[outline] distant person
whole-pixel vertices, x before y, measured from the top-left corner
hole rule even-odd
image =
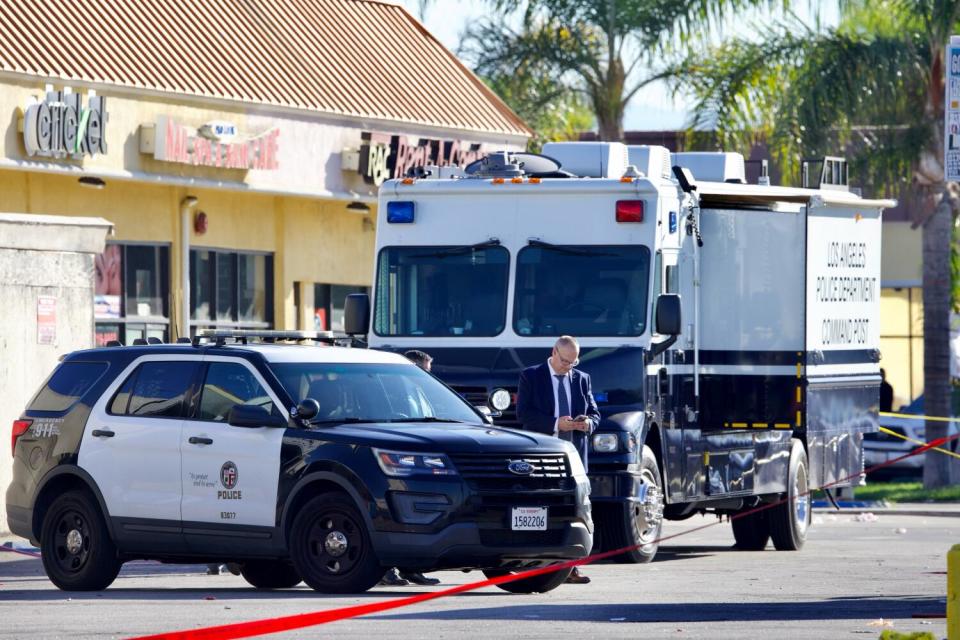
[[[564,335],[557,339],[550,356],[545,363],[527,368],[520,375],[517,399],[517,415],[524,429],[558,437],[571,442],[579,453],[585,468],[588,462],[587,455],[589,436],[600,423],[600,415],[592,394],[590,376],[574,368],[579,362],[579,345],[573,337]],[[577,584],[589,583],[590,579],[575,568],[566,582]]]
[[[440,583],[440,579],[430,578],[425,576],[420,572],[409,570],[403,570],[396,568],[391,568],[384,575],[379,584],[387,586],[404,586],[410,583],[421,585],[432,586]],[[410,350],[404,353],[404,356],[425,371],[430,372],[433,358],[425,352],[418,350]]]
[[[425,371],[430,373],[433,359],[430,355],[423,351],[417,350],[410,350],[404,353],[404,356]]]
[[[886,380],[885,370],[881,367],[880,371],[881,377],[880,393],[879,410],[882,412],[891,412],[892,410],[893,399],[894,393],[892,385]]]

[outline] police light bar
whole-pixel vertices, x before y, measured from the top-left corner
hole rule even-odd
[[[415,218],[415,203],[411,201],[392,201],[387,203],[387,223],[413,223]]]
[[[644,208],[642,200],[618,200],[616,203],[616,221],[623,223],[638,223],[643,222],[643,218]]]

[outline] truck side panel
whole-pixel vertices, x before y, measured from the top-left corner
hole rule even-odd
[[[810,462],[811,486],[816,487],[840,481],[840,486],[857,483],[856,475],[862,470],[862,433],[876,431],[878,422],[879,388],[879,318],[881,209],[863,206],[829,205],[816,201],[810,204],[807,218],[806,333],[805,393],[802,414]]]

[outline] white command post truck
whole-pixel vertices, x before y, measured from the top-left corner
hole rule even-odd
[[[612,143],[550,143],[541,155],[495,153],[465,168],[428,167],[418,176],[384,182],[380,192],[372,301],[360,293],[347,300],[348,332],[366,335],[370,347],[395,351],[424,350],[433,357],[433,373],[476,405],[490,404],[497,425],[519,429],[515,411],[518,376],[523,368],[545,361],[558,335],[570,334],[581,342],[580,369],[590,374],[603,421],[591,437],[588,463],[597,542],[601,550],[637,546],[625,559],[644,563],[654,556],[663,519],[680,520],[697,513],[737,514],[767,503],[777,505],[731,520],[739,548],[797,550],[803,545],[811,518],[809,489],[855,484],[863,468],[862,435],[876,430],[879,388],[879,307],[882,210],[895,202],[860,198],[846,187],[846,165],[831,161],[817,190],[746,184],[743,157],[728,153],[670,153],[666,148]],[[550,518],[561,518],[570,505],[550,504]]]

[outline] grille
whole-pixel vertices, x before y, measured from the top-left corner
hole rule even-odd
[[[477,386],[452,385],[453,389],[472,405],[486,405],[489,393],[488,388]],[[505,410],[500,417],[494,419],[494,423],[498,426],[510,428],[521,428],[521,425],[517,418],[515,403],[511,403],[510,407]],[[516,398],[517,389],[514,387],[501,387],[507,390],[511,394],[511,398]]]
[[[558,490],[570,490],[574,486],[565,455],[561,454],[465,454],[452,456],[455,467],[472,488],[480,491],[503,492],[516,492]],[[533,466],[533,472],[528,475],[516,475],[507,470],[510,462],[521,460]]]
[[[565,529],[549,529],[545,531],[517,531],[491,530],[480,530],[480,539],[483,546],[498,547],[510,546],[515,547],[526,547],[559,546],[564,542]]]

